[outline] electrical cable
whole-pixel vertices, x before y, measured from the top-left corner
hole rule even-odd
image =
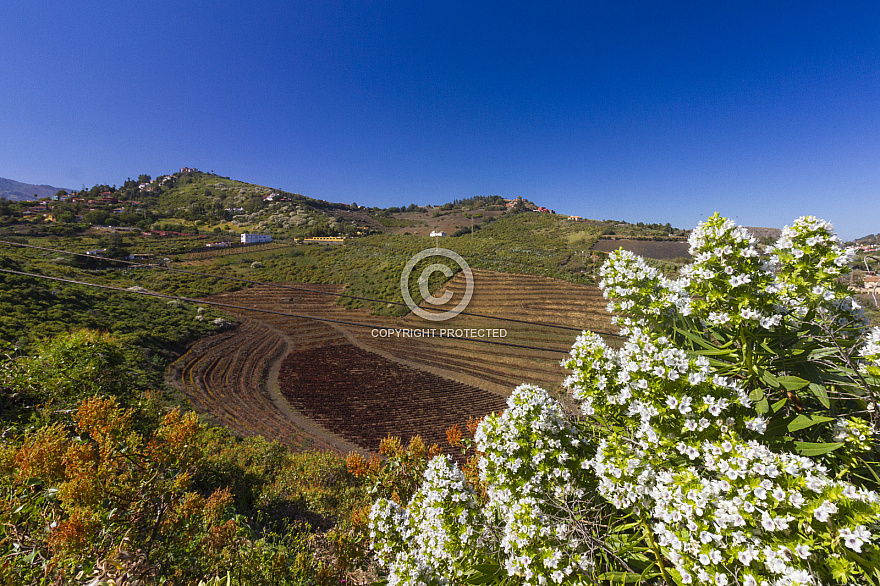
[[[163,270],[203,277],[234,281],[257,285],[262,285],[326,295],[399,306],[409,306],[404,303],[351,295],[342,293],[336,293],[277,283],[256,281],[242,278],[217,275],[192,271],[159,265],[148,265]],[[549,324],[538,322],[480,314],[465,311],[461,311],[458,315],[463,315],[513,323],[582,332],[582,328],[553,324]],[[86,254],[14,242],[0,240],[0,244],[4,244],[82,257],[138,266],[145,266],[145,263],[125,260],[105,259]],[[619,334],[596,331],[595,333],[606,336],[621,338],[626,338]]]
[[[168,299],[173,299],[198,305],[202,304],[243,311],[249,311],[345,325],[388,331],[399,331],[418,328],[396,328],[335,319],[304,315],[265,309],[246,307],[218,302],[157,293],[146,290],[140,291],[81,281],[0,268],[0,272],[35,278],[108,290],[124,293],[136,294]],[[568,350],[553,349],[505,342],[501,342],[478,338],[460,338],[452,337],[446,339],[461,340],[479,343],[564,354],[569,354]]]

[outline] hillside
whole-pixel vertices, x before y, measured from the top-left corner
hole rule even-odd
[[[625,244],[654,259],[649,263],[669,272],[680,263],[687,232],[668,225],[589,220],[556,214],[524,199],[514,207],[498,196],[474,197],[441,205],[381,209],[325,201],[191,170],[153,179],[143,175],[117,188],[102,184],[56,201],[0,202],[0,351],[0,408],[2,489],[12,498],[0,521],[24,536],[17,550],[0,551],[0,583],[37,584],[41,568],[29,561],[41,556],[58,567],[59,575],[99,577],[124,572],[152,577],[174,567],[180,583],[195,583],[235,568],[240,584],[371,584],[380,576],[364,572],[365,507],[378,495],[410,497],[429,451],[422,439],[462,461],[448,430],[462,432],[473,419],[504,409],[507,396],[520,383],[536,384],[561,397],[565,371],[559,362],[583,328],[600,333],[612,347],[621,344],[595,280],[606,251]],[[458,252],[472,268],[473,294],[466,311],[441,324],[423,320],[402,304],[401,273],[414,254],[436,245]],[[467,273],[455,267],[452,279],[428,278],[429,292],[459,300],[467,294]],[[273,243],[207,248],[207,242],[234,241],[242,230],[273,234]],[[429,309],[414,278],[436,258],[415,265],[409,291],[422,309]],[[303,235],[350,235],[338,245],[302,243]],[[114,292],[7,272],[16,271],[122,289]],[[122,560],[128,549],[152,552],[148,562]],[[194,300],[150,298],[137,294],[150,291]],[[98,249],[110,258],[66,255]],[[139,254],[135,267],[118,261]],[[363,457],[379,448],[384,457]]]
[[[13,201],[32,200],[35,194],[39,198],[54,196],[59,190],[64,189],[68,191],[73,191],[65,188],[60,188],[47,185],[37,185],[24,183],[9,179],[0,177],[0,198],[4,198]]]

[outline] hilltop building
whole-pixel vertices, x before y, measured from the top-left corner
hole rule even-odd
[[[431,237],[446,237],[447,233],[446,232],[438,231],[432,231],[430,234]]]

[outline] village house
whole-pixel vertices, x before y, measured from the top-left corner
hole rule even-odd
[[[269,235],[242,233],[241,236],[241,244],[250,244],[270,242],[272,241],[272,237]]]

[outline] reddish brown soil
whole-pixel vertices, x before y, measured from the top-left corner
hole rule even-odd
[[[197,411],[209,414],[219,422],[241,436],[261,435],[271,440],[277,440],[291,447],[314,447],[326,449],[330,444],[298,427],[273,401],[266,385],[273,363],[283,357],[287,348],[284,339],[265,324],[253,319],[245,319],[236,329],[209,337],[196,343],[173,365],[183,390]]]
[[[391,434],[405,439],[419,434],[429,443],[445,444],[445,430],[456,423],[463,428],[470,417],[477,418],[490,412],[503,410],[506,402],[500,396],[397,363],[351,345],[318,348],[291,354],[283,361],[279,375],[281,390],[293,407],[348,441],[374,451],[378,449],[379,441]]]

